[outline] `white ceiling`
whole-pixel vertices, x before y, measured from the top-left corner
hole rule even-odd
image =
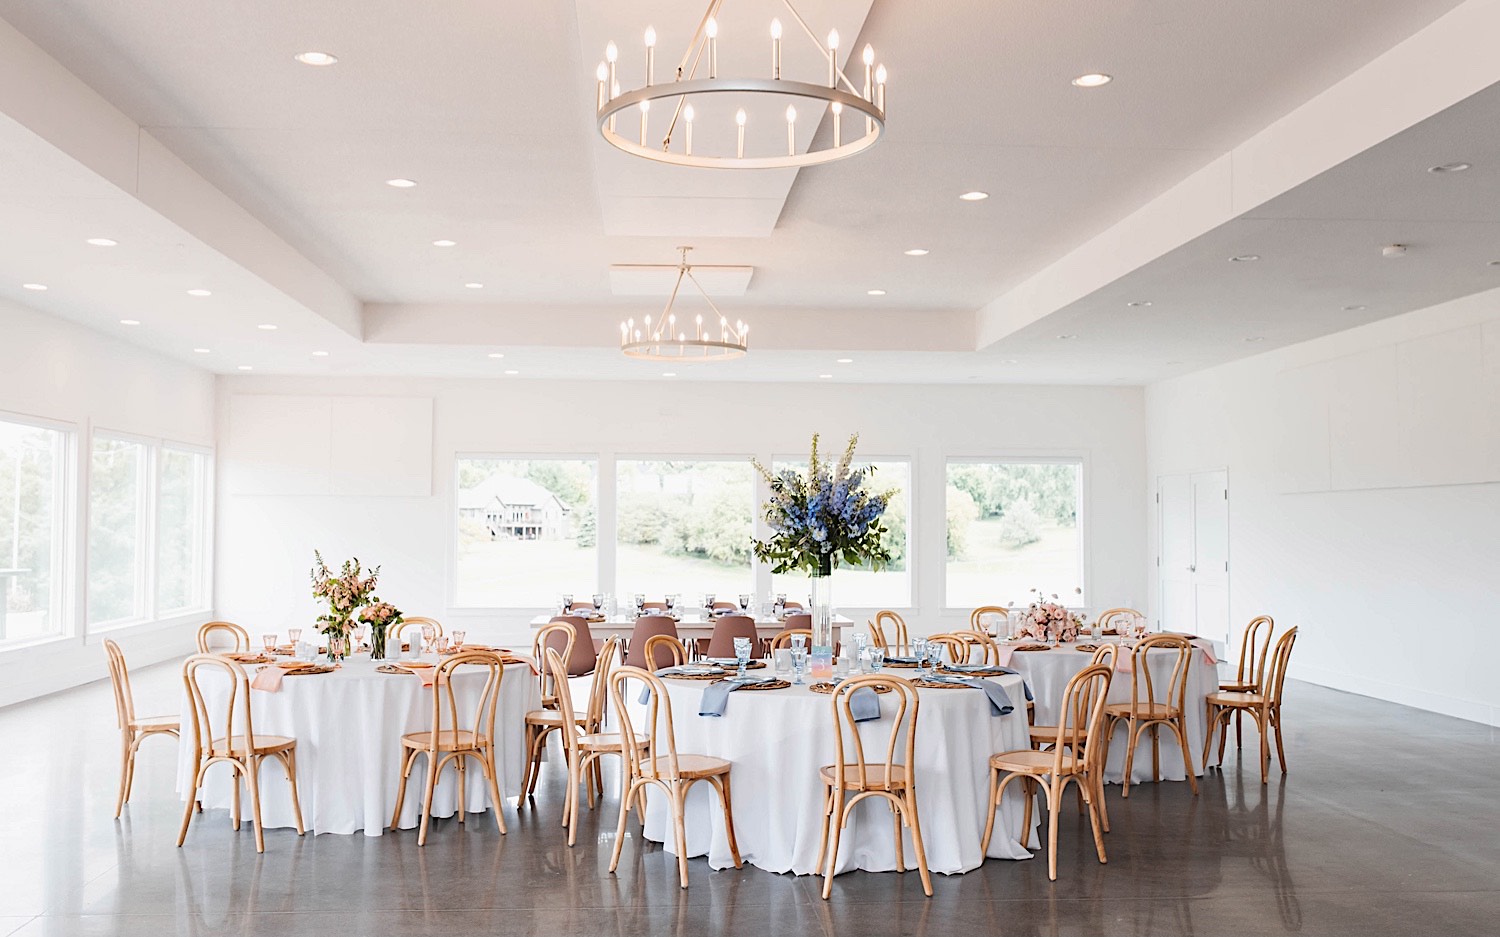
[[[1458,5],[1457,0],[1360,0],[1265,0],[1252,4],[1205,4],[1197,0],[960,0],[937,7],[908,0],[825,0],[800,4],[811,21],[838,24],[849,51],[871,42],[892,70],[888,138],[866,155],[793,175],[667,170],[612,151],[593,130],[593,68],[605,38],[616,38],[629,62],[648,22],[661,34],[657,75],[667,74],[700,10],[686,0],[531,4],[203,0],[0,0],[0,16],[283,240],[366,307],[362,340],[303,301],[250,252],[204,233],[209,220],[165,212],[82,167],[78,150],[44,141],[37,117],[0,119],[0,208],[9,220],[0,232],[0,296],[85,322],[217,371],[251,363],[257,372],[499,374],[659,378],[662,367],[624,361],[610,346],[621,315],[656,311],[660,302],[612,290],[610,265],[673,263],[678,243],[695,243],[694,261],[754,267],[746,292],[723,307],[755,324],[756,352],[733,365],[683,370],[683,379],[834,380],[1144,382],[1500,284],[1488,254],[1500,255],[1498,107],[1488,94],[1442,113],[979,351],[972,321],[977,310]],[[780,4],[733,0],[720,38],[724,69],[764,67],[767,23]],[[290,57],[310,48],[340,55],[333,68],[306,68]],[[1117,76],[1108,87],[1084,92],[1068,80],[1090,70]],[[1469,173],[1434,178],[1420,170],[1459,158],[1476,163]],[[1379,261],[1378,246],[1397,239],[1414,245],[1402,261]],[[108,228],[120,248],[86,248],[81,241]],[[1231,266],[1223,258],[1250,251],[1264,261]],[[410,191],[381,184],[398,175],[419,181]],[[983,203],[956,199],[971,188],[992,193]],[[195,300],[182,291],[200,284],[215,295]],[[18,289],[33,280],[53,286],[43,294]]]

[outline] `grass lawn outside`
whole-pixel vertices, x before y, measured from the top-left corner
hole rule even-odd
[[[1067,605],[1080,606],[1086,597],[1073,594],[1074,589],[1082,586],[1081,544],[1077,527],[1042,527],[1039,541],[1017,548],[1002,543],[999,536],[1001,519],[974,521],[969,528],[964,561],[949,560],[947,566],[947,606],[951,608],[971,608],[983,605],[1028,605],[1034,597],[1028,590],[1036,588],[1047,594],[1057,593]]]

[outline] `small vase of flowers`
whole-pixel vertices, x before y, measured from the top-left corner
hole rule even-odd
[[[1033,587],[1031,592],[1037,595],[1025,612],[1020,635],[1031,639],[1059,643],[1076,641],[1084,623],[1082,617],[1070,611],[1060,600],[1057,594],[1051,594],[1050,598]],[[1081,589],[1075,589],[1075,594],[1081,594]]]
[[[336,575],[325,563],[319,552],[315,551],[315,565],[311,571],[312,591],[315,598],[323,600],[327,605],[327,612],[317,617],[318,627],[327,640],[329,662],[340,660],[349,653],[349,640],[356,614],[360,608],[372,600],[379,573],[379,566],[364,571],[358,558],[346,560]]]
[[[370,627],[371,640],[370,645],[372,659],[387,659],[387,639],[389,631],[404,620],[402,612],[390,603],[382,601],[378,597],[361,609],[358,619]]]

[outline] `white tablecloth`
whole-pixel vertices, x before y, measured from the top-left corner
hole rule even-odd
[[[402,734],[430,729],[432,692],[417,676],[381,674],[367,657],[360,654],[334,673],[285,677],[280,693],[250,690],[255,733],[295,737],[300,799],[306,828],[315,833],[380,835],[390,823],[400,777]],[[540,691],[528,665],[520,664],[505,667],[496,719],[498,780],[505,797],[519,796],[524,764],[524,719],[527,712],[540,707]],[[289,790],[278,761],[269,758],[262,767],[262,820],[267,828],[295,826]],[[179,753],[178,792],[185,795],[195,770],[190,701],[183,693],[184,730]],[[232,792],[230,768],[213,767],[199,796],[205,807],[229,808]],[[485,679],[480,671],[460,669],[454,679],[462,721],[471,718]],[[413,829],[418,821],[426,759],[423,755],[413,769],[400,826]],[[434,797],[433,814],[442,818],[456,813],[456,769],[444,770]],[[488,791],[477,763],[468,764],[466,810],[483,812],[489,805]],[[207,671],[200,671],[211,718],[219,719],[228,682]],[[250,817],[248,798],[241,804],[245,818]]]
[[[721,718],[697,715],[704,682],[665,680],[672,703],[679,752],[717,756],[732,761],[731,786],[737,841],[744,861],[771,872],[819,873],[816,862],[823,821],[823,786],[817,771],[834,760],[835,733],[830,698],[797,685],[785,690],[733,692]],[[957,874],[979,867],[988,793],[988,757],[1000,751],[1030,748],[1021,680],[1009,675],[997,679],[1016,703],[1014,713],[993,717],[986,694],[974,689],[921,689],[917,724],[916,773],[918,809],[930,871]],[[893,825],[888,804],[875,798],[857,804],[842,838],[838,870],[894,871],[895,865]],[[700,782],[690,791],[685,818],[689,856],[707,855],[712,868],[732,867],[721,809],[710,785]],[[988,856],[1015,859],[1032,857],[1016,839],[1023,814],[1019,784],[1007,790]],[[649,793],[645,836],[676,852],[667,805],[659,790]],[[864,739],[882,745],[889,735],[893,696],[880,696],[884,718],[860,724]],[[907,829],[902,853],[909,869],[916,869],[915,852]],[[639,728],[645,711],[632,700]]]
[[[1009,666],[1024,676],[1032,688],[1036,705],[1033,721],[1039,725],[1057,725],[1067,681],[1091,662],[1091,653],[1077,650],[1074,644],[1064,644],[1047,651],[1019,651],[1013,654]],[[1195,647],[1191,653],[1187,676],[1187,734],[1195,773],[1201,775],[1204,769],[1200,762],[1205,730],[1205,696],[1217,691],[1219,677],[1216,666],[1207,666],[1202,651]],[[1180,781],[1187,779],[1178,743],[1170,730],[1160,730],[1162,779]],[[1159,650],[1148,653],[1148,661],[1158,701],[1165,702],[1167,687],[1176,658],[1172,651]],[[1112,740],[1105,775],[1110,784],[1122,781],[1127,743],[1125,725],[1120,723]],[[1144,735],[1133,764],[1132,783],[1151,782],[1152,758],[1149,732]],[[1112,682],[1108,702],[1129,703],[1131,696],[1131,673],[1117,672]]]

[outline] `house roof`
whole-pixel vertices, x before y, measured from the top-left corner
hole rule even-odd
[[[491,475],[475,487],[459,490],[457,495],[458,505],[461,509],[473,509],[484,508],[497,499],[502,504],[516,506],[541,506],[550,499],[562,504],[551,492],[531,480],[509,475]]]

